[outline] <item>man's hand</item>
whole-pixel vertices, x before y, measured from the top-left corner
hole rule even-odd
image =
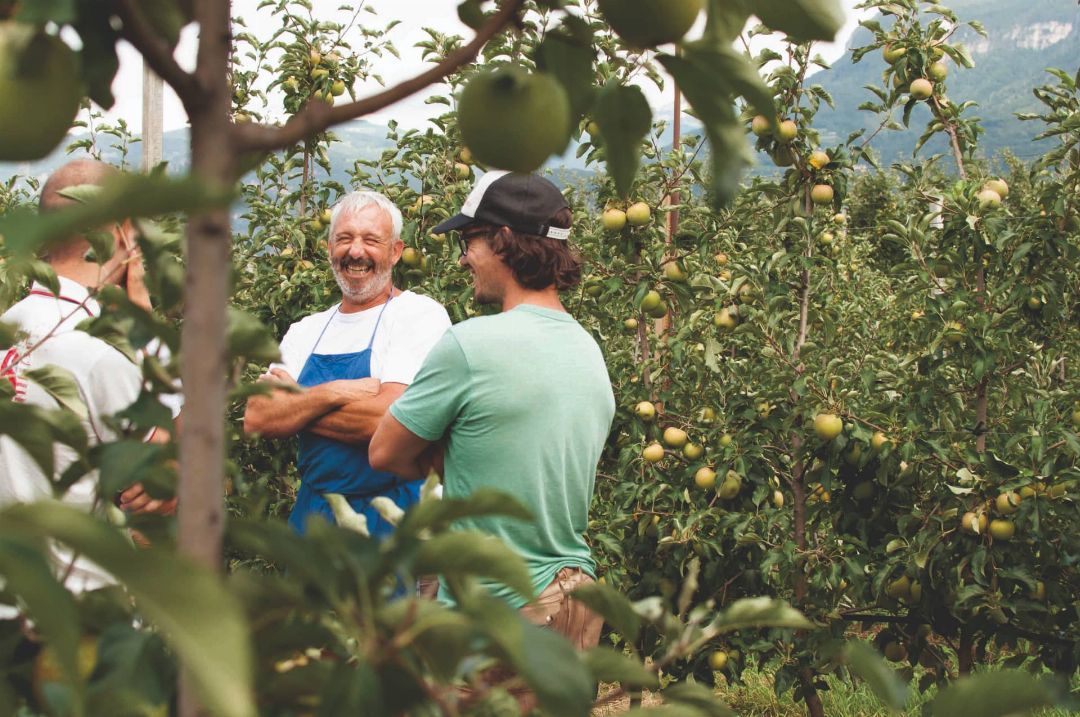
[[[145,284],[145,267],[140,249],[134,237],[134,231],[125,232],[125,241],[128,254],[126,280],[125,284],[127,295],[131,302],[147,311],[152,310],[149,292]]]
[[[279,384],[287,388],[299,388],[296,381],[286,370],[276,367],[272,367],[265,373],[259,376],[258,381]]]
[[[171,515],[176,512],[177,502],[176,498],[165,500],[154,499],[146,492],[141,483],[136,483],[121,493],[119,497],[119,507],[125,512],[137,514],[146,514]]]

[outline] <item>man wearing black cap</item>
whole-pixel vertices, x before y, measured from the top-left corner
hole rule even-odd
[[[526,559],[538,601],[496,583],[485,586],[524,612],[528,620],[560,630],[581,648],[597,644],[601,620],[564,595],[581,583],[593,581],[595,566],[584,538],[596,467],[614,415],[614,399],[602,353],[593,338],[564,310],[558,293],[580,283],[580,257],[568,245],[572,215],[563,194],[541,176],[488,172],[478,181],[459,214],[432,230],[436,233],[460,231],[461,264],[472,272],[477,302],[500,304],[501,314],[474,318],[453,326],[429,354],[415,379],[382,420],[370,445],[371,464],[404,477],[420,477],[417,459],[431,443],[446,438],[444,489],[447,498],[464,497],[484,486],[508,492],[531,509],[536,519],[530,523],[498,516],[462,519],[454,527],[498,536]]]

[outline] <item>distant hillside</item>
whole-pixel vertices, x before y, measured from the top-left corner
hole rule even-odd
[[[955,11],[961,19],[981,21],[988,35],[985,39],[965,27],[956,38],[967,46],[976,64],[971,70],[951,66],[948,81],[948,95],[955,103],[973,99],[979,106],[970,112],[981,119],[986,132],[980,139],[981,154],[990,157],[1006,149],[1027,160],[1042,154],[1031,138],[1041,129],[1036,124],[1018,121],[1014,113],[1039,110],[1040,105],[1031,93],[1032,88],[1050,81],[1044,69],[1052,66],[1074,73],[1080,64],[1080,7],[1075,0],[947,0],[943,3]],[[884,85],[881,75],[885,67],[880,53],[870,53],[855,65],[848,53],[837,61],[833,68],[811,77],[833,96],[837,109],[824,108],[814,124],[821,132],[824,146],[837,145],[858,128],[875,129],[881,119],[869,113],[855,110],[862,103],[875,98],[863,87],[869,84]],[[909,156],[930,115],[922,105],[912,113],[910,131],[881,133],[872,143],[886,164]],[[872,33],[860,27],[849,40],[849,49],[871,43]],[[924,147],[921,156],[945,151],[944,141]]]
[[[1019,122],[1014,113],[1039,109],[1030,89],[1049,80],[1044,68],[1055,67],[1074,72],[1080,64],[1080,7],[1075,0],[945,0],[963,20],[979,20],[989,35],[985,39],[966,29],[957,36],[970,50],[977,66],[969,71],[952,66],[948,82],[949,96],[955,101],[974,100],[980,106],[972,112],[981,119],[986,132],[980,140],[980,153],[989,157],[1008,149],[1021,158],[1030,159],[1042,153],[1031,139],[1040,129],[1034,124]],[[862,128],[873,130],[881,119],[856,107],[873,97],[863,86],[870,84],[881,85],[884,66],[879,53],[869,53],[858,65],[851,62],[850,52],[837,60],[833,68],[814,74],[810,80],[823,86],[834,98],[836,109],[823,108],[815,123],[826,147],[842,143],[852,131]],[[328,149],[335,180],[346,183],[356,159],[373,159],[392,145],[386,138],[387,128],[361,119],[333,130],[339,139]],[[886,165],[909,156],[929,116],[922,105],[912,113],[911,128],[905,132],[881,132],[872,144]],[[594,172],[575,156],[577,145],[572,145],[562,158],[554,158],[546,165],[565,181],[580,181]],[[173,171],[185,171],[188,166],[188,134],[185,129],[166,134],[164,155]],[[14,174],[43,176],[66,160],[62,150],[37,163],[18,165],[0,163],[0,182]],[[849,40],[848,49],[870,43],[873,35],[860,27]],[[657,118],[670,120],[660,144],[670,146],[672,109],[668,107],[657,111]],[[765,156],[752,172],[770,175],[777,170]],[[684,134],[700,132],[700,124],[688,115],[684,119]],[[923,155],[945,151],[943,139],[924,148]],[[135,143],[128,161],[138,167],[140,159],[140,144]],[[106,160],[118,161],[117,152],[105,151]]]

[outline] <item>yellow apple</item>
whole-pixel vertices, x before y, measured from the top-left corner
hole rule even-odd
[[[627,216],[625,212],[616,208],[611,208],[604,211],[601,219],[604,229],[611,231],[618,231],[625,227],[627,220]]]
[[[655,463],[663,459],[665,452],[663,446],[654,442],[642,450],[642,457],[646,462]]]
[[[642,401],[635,405],[634,411],[637,416],[644,421],[649,422],[655,418],[656,414],[656,409],[654,404],[649,401]]]
[[[716,474],[714,470],[706,466],[697,470],[694,476],[695,485],[703,489],[710,489],[714,488],[716,480]]]
[[[688,434],[683,430],[674,426],[670,426],[663,431],[663,441],[669,446],[673,448],[682,448],[688,442]]]
[[[811,199],[814,204],[827,204],[832,202],[834,197],[834,192],[832,186],[825,184],[816,184],[811,191]]]
[[[842,419],[834,414],[828,413],[819,413],[814,418],[814,429],[817,436],[823,440],[828,441],[832,440],[842,432],[843,428],[843,423]]]
[[[627,209],[626,214],[627,219],[632,226],[642,226],[651,222],[651,210],[648,204],[642,202],[638,202],[633,204]]]

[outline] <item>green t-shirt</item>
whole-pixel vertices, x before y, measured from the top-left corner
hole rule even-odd
[[[497,315],[471,319],[453,326],[433,348],[411,385],[391,407],[391,414],[414,435],[433,441],[448,435],[445,459],[445,497],[462,498],[485,486],[512,494],[535,514],[535,523],[498,516],[462,519],[454,527],[498,536],[525,559],[537,593],[549,584],[562,567],[578,567],[593,575],[596,568],[584,538],[597,466],[614,414],[614,399],[604,359],[595,341],[569,314],[528,304]],[[494,593],[518,608],[527,600],[500,584],[487,584]]]

